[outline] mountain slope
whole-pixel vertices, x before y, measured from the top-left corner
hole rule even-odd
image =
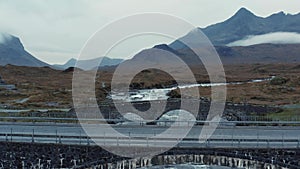
[[[286,14],[282,12],[274,14],[270,16],[265,18],[257,16],[245,8],[241,8],[235,15],[223,22],[212,25],[205,28],[198,28],[209,38],[213,45],[219,46],[223,46],[235,41],[243,39],[251,35],[260,35],[275,32],[291,32],[300,33],[300,13],[295,15]],[[172,43],[171,42],[170,47],[174,49],[178,49],[186,46],[182,44],[178,41],[176,41]],[[193,35],[190,33],[186,35],[186,38]]]
[[[243,46],[236,46],[232,47],[222,46],[216,46],[215,48],[220,57],[223,64],[252,64],[259,63],[263,64],[276,63],[300,63],[300,44],[257,44],[259,45]],[[199,58],[190,50],[187,48],[178,51],[182,54],[177,56],[181,57],[188,65],[195,65],[199,64]]]
[[[16,37],[8,34],[0,34],[1,38],[0,45],[0,65],[5,65],[10,64],[20,66],[27,66],[38,67],[49,66],[48,64],[41,61],[36,58],[29,53],[24,49],[24,47],[19,38]]]
[[[259,44],[257,45],[247,46],[243,47],[241,46],[231,47],[217,46],[216,49],[221,59],[224,64],[244,64],[259,63],[263,64],[278,63],[300,63],[300,44]]]
[[[257,44],[259,45],[243,46],[235,46],[231,47],[225,46],[215,46],[215,48],[220,57],[223,64],[254,64],[259,63],[263,64],[278,63],[300,63],[300,44]],[[142,64],[147,61],[147,62],[158,63],[162,64],[173,65],[173,68],[177,64],[171,56],[167,59],[165,59],[165,53],[157,51],[157,49],[160,49],[171,54],[178,56],[182,60],[188,65],[193,66],[198,66],[202,65],[202,63],[198,56],[196,56],[194,52],[188,48],[183,48],[176,50],[171,49],[165,45],[160,45],[153,48],[144,50],[137,54],[131,60],[125,61],[129,65],[133,65]]]

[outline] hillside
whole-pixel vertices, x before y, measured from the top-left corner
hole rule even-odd
[[[286,63],[300,63],[300,44],[257,44],[259,45],[243,46],[236,46],[232,47],[224,46],[215,46],[216,52],[218,53],[223,64],[230,64],[228,65],[237,64],[255,64]],[[163,51],[164,51],[177,56],[181,59],[187,64],[191,66],[196,65],[202,65],[202,63],[198,56],[196,56],[194,52],[188,48],[184,48],[175,50],[169,46],[164,44],[162,45],[157,45],[153,48],[144,50],[135,55],[131,60],[126,61],[128,65],[132,64],[133,65],[142,64],[147,61],[151,61],[151,62],[170,65],[174,67],[176,63],[173,57],[169,56],[169,59],[164,59],[166,56]],[[157,49],[164,50],[158,53]]]

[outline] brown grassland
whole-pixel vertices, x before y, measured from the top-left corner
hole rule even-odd
[[[245,102],[254,104],[269,105],[297,104],[300,103],[300,64],[241,64],[239,65],[224,65],[227,82],[246,82],[255,79],[259,79],[268,78],[272,76],[277,76],[275,80],[256,83],[246,83],[238,85],[227,85],[227,100],[236,103],[241,103]],[[0,89],[0,104],[10,106],[16,108],[57,107],[64,108],[68,108],[72,107],[72,71],[67,71],[55,70],[48,67],[37,68],[35,67],[25,67],[8,65],[0,67],[0,74],[7,84],[15,84],[18,89],[12,91]],[[145,70],[138,74],[132,82],[133,86],[140,88],[165,87],[175,84],[173,77],[163,72],[156,70]],[[102,101],[105,97],[106,91],[108,90],[113,73],[112,69],[107,69],[98,71],[97,88],[97,94]],[[204,68],[195,66],[191,68],[194,73],[198,83],[205,83],[209,82],[208,76]],[[210,97],[210,87],[199,87],[200,95],[204,97]],[[105,90],[101,88],[102,81],[108,86]],[[17,101],[25,98],[29,99],[23,103]]]

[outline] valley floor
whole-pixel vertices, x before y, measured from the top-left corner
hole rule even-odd
[[[224,65],[227,82],[235,82],[239,81],[246,82],[255,79],[269,78],[276,75],[276,79],[272,81],[265,81],[257,83],[246,83],[239,85],[227,85],[227,101],[235,103],[246,103],[264,105],[281,105],[300,104],[300,64],[243,64],[239,65]],[[5,108],[23,108],[27,109],[34,108],[72,108],[72,81],[73,73],[59,70],[55,70],[48,67],[34,68],[36,67],[23,67],[8,65],[0,67],[0,74],[7,84],[15,85],[17,89],[13,90],[0,89],[0,107]],[[132,84],[134,84],[139,88],[162,88],[174,85],[174,79],[165,73],[157,70],[149,70],[138,74],[133,80]],[[98,73],[102,79],[97,79],[96,91],[99,100],[105,99],[108,93],[110,83],[113,73],[112,69],[108,70],[100,70]],[[209,82],[207,72],[200,66],[194,66],[191,68],[194,73],[198,83],[205,83]],[[199,87],[200,96],[210,98],[210,87]],[[106,85],[106,88],[102,88],[101,84],[103,81]]]

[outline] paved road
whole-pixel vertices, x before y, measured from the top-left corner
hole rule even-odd
[[[286,127],[270,126],[245,126],[247,127],[219,126],[207,142],[201,144],[201,146],[233,146],[254,147],[252,146],[261,147],[287,147],[294,148],[299,147],[300,131],[300,127],[284,126]],[[85,138],[86,134],[79,124],[45,124],[41,123],[37,124],[29,123],[0,123],[0,140],[28,142],[33,140],[36,142],[60,142],[67,144],[84,144],[88,142],[94,144],[89,139]],[[173,143],[177,141],[177,133],[185,132],[185,127],[179,126],[171,130],[170,134],[164,135],[162,136],[160,141],[153,139],[153,137],[158,135],[167,129],[167,127],[161,126],[117,126],[119,125],[112,126],[119,132],[124,134],[124,138],[118,137],[111,133],[105,132],[109,126],[105,125],[96,126],[94,125],[88,125],[87,128],[97,135],[96,140],[104,144],[121,145],[142,145],[147,143],[150,146],[159,144],[161,145],[165,145]],[[194,126],[187,136],[186,136],[184,141],[181,142],[180,146],[199,146],[200,144],[198,138],[202,128],[201,126]],[[30,137],[34,134],[34,138]],[[52,137],[44,137],[48,135]],[[129,135],[132,138],[128,138]]]

